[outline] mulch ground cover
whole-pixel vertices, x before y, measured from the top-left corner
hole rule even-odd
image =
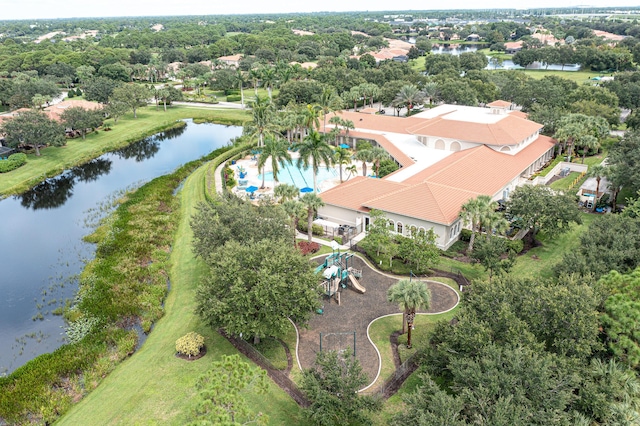
[[[324,313],[312,316],[307,329],[299,328],[300,335],[298,358],[303,369],[311,368],[320,349],[320,334],[323,335],[323,350],[344,350],[348,346],[353,348],[353,331],[356,337],[355,351],[356,356],[371,381],[375,379],[378,370],[379,360],[376,351],[367,336],[367,328],[370,322],[381,316],[400,312],[397,304],[387,302],[387,289],[401,278],[382,274],[372,269],[368,264],[358,257],[353,257],[353,267],[362,270],[362,278],[358,280],[367,291],[363,294],[358,293],[349,286],[341,291],[341,305],[337,304],[335,298],[324,299]],[[458,301],[457,293],[445,284],[430,281],[426,282],[431,292],[431,306],[429,310],[418,312],[439,313],[453,308]],[[317,259],[318,263],[322,263],[324,256]]]

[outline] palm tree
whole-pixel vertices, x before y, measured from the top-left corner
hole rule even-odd
[[[243,86],[246,81],[245,77],[243,73],[239,68],[236,73],[235,78],[236,82],[238,83],[241,95],[241,106],[243,110],[245,106],[244,97]]]
[[[344,92],[343,97],[347,100],[353,102],[354,106],[354,111],[357,112],[357,104],[360,99],[361,101],[362,95],[361,88],[357,86],[351,88],[349,92]]]
[[[362,162],[363,177],[367,175],[367,167],[366,163],[371,161],[373,160],[372,153],[372,149],[365,149],[363,150],[358,150],[355,154],[354,158],[359,161],[363,161]]]
[[[379,176],[380,161],[382,160],[389,159],[390,157],[386,150],[380,147],[375,147],[370,150],[371,160],[374,164],[374,168],[375,170],[376,176]]]
[[[398,303],[400,308],[403,312],[403,325],[402,332],[404,335],[405,329],[405,323],[406,321],[408,331],[407,348],[412,348],[411,337],[411,331],[413,327],[413,322],[417,309],[429,309],[430,305],[431,295],[426,283],[419,281],[413,281],[410,279],[402,279],[388,289],[387,296],[388,301],[394,303]]]
[[[266,138],[264,146],[258,158],[257,167],[262,170],[262,184],[261,188],[265,188],[265,174],[264,167],[268,160],[271,159],[271,165],[273,173],[274,185],[275,187],[278,183],[277,177],[279,170],[279,165],[283,164],[286,162],[291,163],[291,156],[288,150],[288,143],[282,138],[270,135]]]
[[[353,164],[345,168],[345,172],[346,170],[349,174],[347,177],[347,181],[351,176],[356,174],[357,172],[357,168],[355,164]]]
[[[291,184],[281,184],[274,187],[274,196],[282,203],[291,200],[295,199],[299,194],[299,189],[295,186]]]
[[[314,128],[319,129],[320,125],[319,114],[322,108],[318,105],[307,105],[306,109],[303,112],[304,120],[304,124],[310,134]]]
[[[325,87],[317,98],[317,106],[323,114],[324,126],[324,130],[326,133],[327,114],[333,111],[338,111],[342,107],[342,103],[341,99],[337,96],[333,88],[329,87]]]
[[[597,164],[590,166],[587,172],[587,176],[591,177],[595,177],[597,184],[595,198],[597,201],[599,194],[599,190],[601,179],[608,176],[609,172],[609,167],[602,164]],[[593,206],[594,211],[597,205],[594,201]]]
[[[355,128],[353,121],[349,120],[343,120],[341,124],[345,130],[345,136],[347,139],[348,141],[349,135],[349,130],[354,130]]]
[[[296,232],[298,227],[298,223],[300,218],[305,212],[305,206],[300,200],[294,199],[287,199],[282,203],[282,207],[291,220],[291,225],[293,244],[295,248],[296,244]],[[299,192],[297,188],[293,187],[297,195]],[[280,185],[275,189],[281,187],[286,185]]]
[[[261,77],[261,70],[256,67],[252,67],[249,71],[249,76],[253,82],[254,89],[254,93],[256,98],[258,97],[258,83]]]
[[[258,97],[251,103],[252,111],[253,121],[249,126],[249,132],[253,137],[258,136],[258,146],[264,146],[264,136],[274,131],[276,123],[273,119],[275,114],[275,109],[272,103],[268,99]]]
[[[314,193],[306,193],[299,199],[307,210],[307,221],[308,229],[307,227],[308,241],[312,243],[312,234],[313,218],[315,213],[319,208],[324,206],[324,203],[321,198]]]
[[[406,115],[409,116],[414,104],[420,103],[424,98],[424,93],[419,90],[416,86],[412,84],[403,85],[400,90],[397,94],[394,102],[401,103],[407,106],[408,110]]]
[[[268,94],[270,101],[272,98],[272,93],[273,87],[276,81],[276,69],[270,66],[266,66],[261,69],[261,77],[263,86],[267,88]]]
[[[495,211],[491,211],[486,214],[482,221],[482,225],[486,228],[486,236],[487,242],[490,238],[494,231],[498,234],[503,234],[508,230],[510,225],[508,220],[499,212]]]
[[[433,104],[433,100],[436,96],[438,92],[438,86],[436,82],[430,81],[426,83],[425,83],[422,90],[424,94],[425,97],[429,99],[429,105]]]
[[[317,193],[317,174],[321,164],[324,163],[327,167],[332,164],[333,156],[333,151],[330,145],[325,142],[324,136],[316,131],[312,131],[303,141],[302,143],[296,144],[295,149],[297,149],[300,156],[297,162],[297,167],[302,167],[307,168],[311,165],[313,172],[313,185],[314,193]]]
[[[468,252],[473,251],[473,247],[476,231],[480,230],[482,224],[491,213],[495,211],[497,207],[497,203],[493,202],[489,196],[485,195],[479,195],[477,198],[469,200],[462,205],[460,213],[460,217],[463,218],[464,222],[471,225],[472,234],[469,243]]]
[[[342,172],[343,170],[342,165],[346,165],[351,163],[351,153],[348,149],[337,147],[334,152],[334,164],[337,164],[339,166],[340,182],[343,183],[343,176]]]

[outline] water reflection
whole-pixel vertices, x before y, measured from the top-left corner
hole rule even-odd
[[[20,195],[15,196],[20,202],[23,207],[35,210],[46,209],[53,209],[64,205],[73,193],[73,188],[76,181],[87,182],[95,181],[102,175],[110,172],[112,164],[110,160],[103,158],[97,158],[81,166],[76,167],[56,177],[47,179],[32,189]]]
[[[159,142],[176,138],[183,134],[188,126],[182,126],[176,128],[167,130],[152,137],[148,137],[136,143],[116,151],[113,152],[122,159],[135,159],[136,162],[141,162],[155,156],[160,148]]]
[[[97,158],[81,166],[75,167],[72,170],[74,177],[83,182],[91,182],[96,180],[102,175],[110,172],[111,170],[112,164],[111,160],[104,158]]]
[[[20,202],[23,207],[35,210],[44,209],[53,209],[61,206],[70,198],[75,181],[72,173],[66,173],[55,178],[49,178],[32,189],[23,194],[15,197],[20,199]]]

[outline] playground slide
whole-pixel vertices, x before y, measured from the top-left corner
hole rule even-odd
[[[353,274],[349,274],[349,279],[352,286],[355,290],[361,293],[365,293],[366,289],[362,286],[360,284]]]

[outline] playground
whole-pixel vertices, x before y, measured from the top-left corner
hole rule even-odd
[[[317,354],[320,350],[322,335],[322,351],[335,350],[340,351],[353,346],[355,341],[355,354],[365,372],[373,383],[377,378],[380,362],[377,350],[368,338],[367,329],[372,321],[384,315],[400,313],[397,304],[387,302],[387,290],[400,279],[374,270],[362,259],[349,253],[335,253],[315,258],[319,265],[317,271],[321,273],[321,284],[325,290],[324,305],[321,314],[313,315],[307,329],[298,328],[299,338],[297,355],[301,368],[307,369],[312,367]],[[418,313],[441,313],[453,309],[459,301],[458,294],[447,285],[429,280],[427,284],[431,292],[431,309]],[[401,323],[399,318],[398,323],[399,329]]]

